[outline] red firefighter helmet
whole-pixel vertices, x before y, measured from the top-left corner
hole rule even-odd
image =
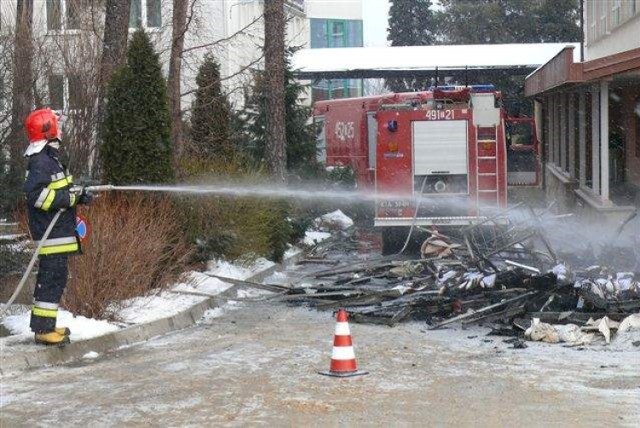
[[[30,143],[31,143],[43,140],[52,140],[58,137],[59,133],[58,124],[58,119],[55,113],[49,108],[33,110],[25,120],[25,129]]]

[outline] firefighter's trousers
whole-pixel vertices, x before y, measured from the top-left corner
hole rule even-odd
[[[34,292],[34,303],[32,308],[30,328],[36,333],[52,332],[56,326],[56,321],[59,303],[67,283],[68,273],[68,255],[51,255],[49,256],[40,256],[39,263],[39,270],[37,276],[37,280]]]

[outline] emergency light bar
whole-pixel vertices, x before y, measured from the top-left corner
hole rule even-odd
[[[475,85],[468,85],[470,86],[456,85],[432,86],[429,89],[429,91],[433,91],[437,89],[444,91],[457,91],[465,89],[469,89],[473,92],[478,93],[487,92],[491,92],[495,91],[495,86],[492,84],[479,84]]]

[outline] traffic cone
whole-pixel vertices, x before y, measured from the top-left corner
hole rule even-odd
[[[352,344],[352,340],[347,319],[347,312],[343,309],[338,309],[337,318],[331,362],[329,371],[323,371],[318,374],[335,377],[350,377],[369,374],[367,372],[358,370],[354,352]]]

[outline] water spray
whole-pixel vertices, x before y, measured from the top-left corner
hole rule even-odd
[[[398,254],[402,254],[406,250],[414,229],[418,212],[423,201],[431,198],[423,195],[426,179],[422,183],[420,195],[385,194],[374,192],[353,191],[338,189],[299,189],[284,187],[245,185],[128,185],[121,186],[108,184],[82,186],[73,186],[69,191],[78,195],[83,192],[94,193],[101,193],[114,191],[167,193],[204,196],[209,195],[216,196],[281,198],[303,200],[334,200],[371,202],[388,199],[395,200],[399,199],[412,200],[417,204],[413,222],[403,247]],[[60,216],[65,211],[64,207],[57,212],[42,237],[18,286],[10,298],[0,311],[2,317],[15,300],[26,283],[26,281],[34,266],[40,250]]]

